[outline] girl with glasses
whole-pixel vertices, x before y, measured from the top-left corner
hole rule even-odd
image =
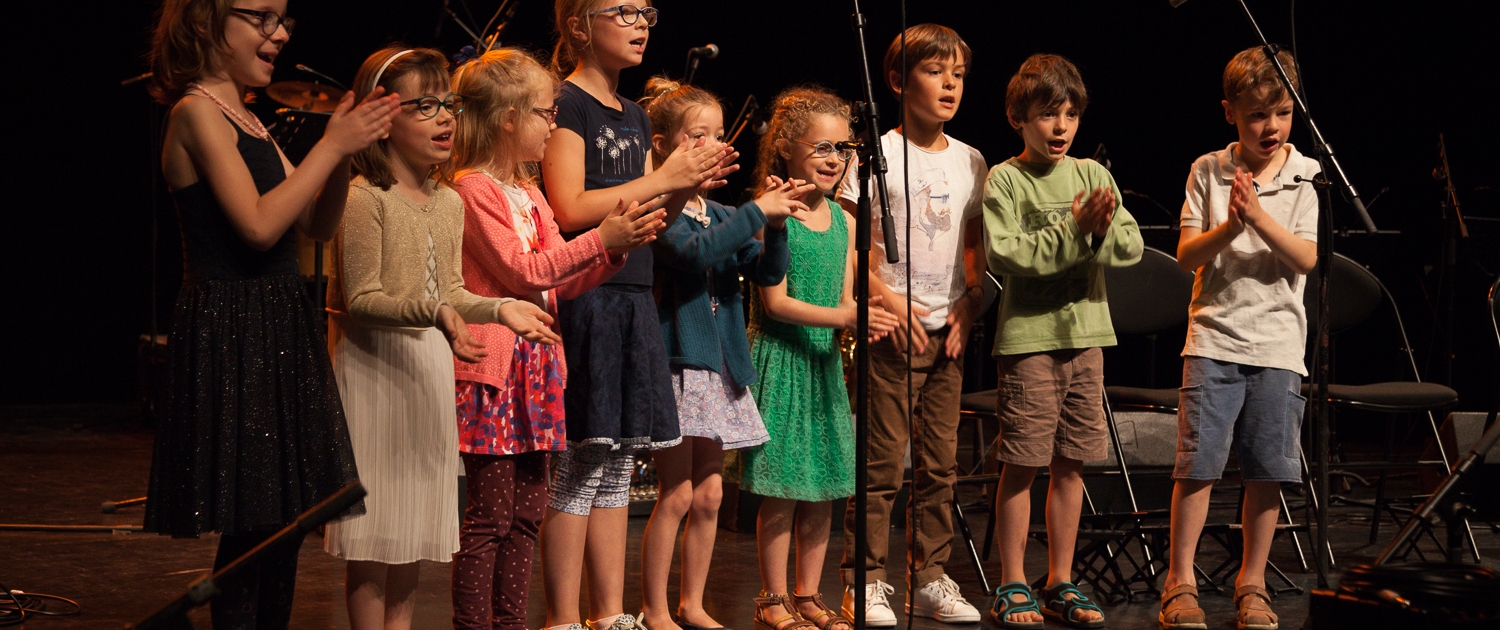
[[[756,601],[755,627],[765,630],[853,630],[853,624],[823,602],[819,588],[832,522],[831,501],[854,495],[854,434],[836,329],[854,329],[858,312],[852,295],[854,263],[851,230],[854,219],[830,198],[848,166],[835,144],[850,139],[850,106],[823,87],[790,88],[777,97],[767,132],[761,138],[756,178],[763,188],[781,180],[803,180],[815,186],[800,199],[810,210],[786,225],[791,261],[784,279],[752,293],[750,331],[752,361],[760,377],[750,388],[772,439],[763,445],[731,453],[727,468],[743,490],[763,496],[757,520],[757,548],[763,589]],[[876,338],[890,332],[898,320],[882,308],[868,308],[870,329]],[[787,562],[794,527],[796,531],[795,591],[787,588]],[[877,307],[880,298],[872,296],[869,305]]]
[[[420,96],[403,102],[386,137],[353,156],[359,175],[350,189],[345,216],[333,244],[333,264],[328,293],[330,352],[366,496],[366,514],[328,526],[324,548],[346,561],[346,598],[351,627],[357,630],[410,628],[420,560],[448,562],[458,548],[456,422],[451,390],[454,379],[453,357],[472,363],[485,357],[487,348],[471,339],[465,324],[502,322],[542,344],[557,338],[544,324],[552,318],[531,303],[476,295],[465,290],[460,265],[464,210],[458,194],[434,175],[450,157],[455,116],[441,105],[421,106],[450,98],[446,59],[438,50],[389,47],[367,57],[354,78],[356,96],[377,91]]]
[[[344,212],[351,156],[388,134],[399,101],[379,89],[358,102],[346,94],[330,117],[324,135],[295,170],[243,101],[248,89],[269,85],[275,61],[290,36],[285,0],[265,0],[253,16],[222,0],[169,0],[164,3],[151,45],[152,95],[171,108],[162,150],[163,175],[176,205],[183,239],[184,278],[171,321],[169,399],[159,420],[144,529],[180,537],[220,532],[215,568],[224,567],[357,478],[355,459],[321,328],[321,314],[314,311],[298,272],[294,227],[319,241],[331,238]],[[258,563],[235,580],[222,584],[210,610],[215,628],[285,628],[289,621],[299,545],[285,545],[262,554]]]
[[[653,297],[653,256],[650,248],[632,252],[622,269],[599,287],[558,304],[562,335],[570,341],[565,358],[571,381],[565,393],[567,451],[559,455],[541,540],[547,607],[547,626],[580,626],[579,604],[583,564],[589,566],[590,626],[597,630],[631,630],[638,620],[623,611],[629,491],[636,450],[666,448],[681,441],[668,361]],[[651,149],[650,121],[642,108],[617,93],[621,70],[640,64],[657,13],[643,0],[561,0],[556,3],[557,46],[552,60],[555,73],[565,78],[557,97],[558,115],[541,166],[548,201],[564,234],[571,236],[595,227],[623,202],[666,208],[665,224],[672,224],[685,201],[701,188],[721,186],[737,154],[717,143],[685,143],[657,167],[646,159]]]
[[[495,49],[461,66],[453,75],[453,90],[468,97],[454,136],[454,160],[446,167],[464,204],[463,270],[465,285],[482,295],[513,298],[555,313],[557,302],[589,291],[621,269],[627,252],[654,239],[665,211],[631,205],[628,210],[618,206],[600,225],[565,243],[547,201],[535,185],[536,169],[554,125],[556,81],[537,61],[519,49]],[[534,549],[546,505],[548,452],[566,449],[563,391],[568,375],[561,344],[550,345],[519,337],[502,325],[470,325],[470,333],[490,353],[476,363],[456,366],[459,449],[467,477],[467,503],[451,579],[455,628],[524,630]]]

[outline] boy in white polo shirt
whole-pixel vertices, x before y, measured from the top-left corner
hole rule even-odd
[[[903,457],[912,441],[913,480],[917,502],[909,552],[916,594],[909,605],[915,615],[947,623],[976,623],[981,617],[944,571],[954,533],[949,505],[957,478],[956,449],[964,344],[979,309],[985,262],[979,213],[987,167],[979,151],[945,134],[944,125],[956,114],[973,54],[954,30],[934,23],[908,28],[906,65],[902,67],[900,35],[890,44],[883,63],[888,86],[903,102],[905,123],[881,137],[882,150],[888,161],[887,190],[902,260],[894,265],[887,263],[879,221],[872,225],[871,295],[882,295],[882,306],[897,316],[901,327],[869,349],[871,361],[867,523],[868,555],[861,559],[854,558],[854,502],[848,504],[841,575],[845,586],[843,613],[853,620],[853,571],[862,563],[867,572],[865,623],[871,627],[894,627],[898,620],[886,597],[895,590],[886,583],[891,511],[903,477]],[[851,209],[860,194],[852,167],[839,191],[840,203]],[[907,416],[907,379],[913,389],[912,419]],[[910,193],[906,194],[902,170],[910,173]],[[909,210],[911,242],[905,244]],[[909,435],[909,422],[916,427],[917,436]],[[906,77],[906,95],[901,94],[903,73]],[[907,312],[907,294],[912,298],[911,314]],[[908,326],[913,346],[906,348]],[[911,161],[903,170],[903,152]],[[911,371],[907,372],[907,349],[910,353]],[[871,194],[877,208],[879,194]]]
[[[1208,625],[1198,604],[1193,556],[1207,516],[1211,487],[1222,474],[1235,433],[1239,434],[1238,460],[1245,490],[1243,514],[1244,554],[1234,593],[1238,629],[1275,630],[1279,625],[1265,588],[1264,572],[1278,517],[1280,483],[1301,481],[1299,437],[1305,399],[1299,394],[1307,325],[1302,298],[1306,276],[1317,260],[1318,199],[1309,180],[1320,171],[1319,165],[1287,143],[1293,116],[1293,102],[1261,47],[1241,51],[1228,63],[1223,78],[1225,116],[1238,130],[1239,141],[1195,161],[1188,179],[1178,256],[1182,268],[1197,271],[1190,312],[1179,413],[1178,447],[1171,513],[1170,563],[1158,621],[1163,630],[1202,630]],[[1277,56],[1295,86],[1299,80],[1292,56],[1283,50]]]

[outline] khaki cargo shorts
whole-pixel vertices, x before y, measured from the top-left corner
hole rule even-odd
[[[1000,428],[997,451],[999,460],[1006,463],[1037,467],[1048,465],[1055,455],[1079,461],[1095,461],[1107,458],[1107,432],[1103,409],[1103,357],[1101,348],[1085,348],[998,356],[1000,378],[998,388],[997,414]]]

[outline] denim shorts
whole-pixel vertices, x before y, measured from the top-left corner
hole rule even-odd
[[[1189,355],[1185,360],[1178,416],[1178,444],[1173,479],[1215,480],[1221,478],[1232,445],[1238,432],[1237,458],[1243,479],[1249,481],[1299,482],[1302,478],[1300,436],[1306,400],[1300,393],[1300,375],[1289,370],[1245,365]]]

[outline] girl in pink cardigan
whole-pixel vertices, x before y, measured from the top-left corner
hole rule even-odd
[[[464,201],[465,219],[462,257],[465,286],[478,295],[528,300],[555,314],[557,299],[569,299],[597,286],[621,268],[627,251],[653,241],[665,211],[620,206],[597,228],[564,243],[549,205],[533,183],[555,116],[555,80],[541,65],[521,50],[500,48],[460,66],[454,75],[453,91],[465,98],[454,139],[455,188]],[[467,477],[467,506],[461,527],[459,552],[454,556],[452,592],[455,628],[524,628],[533,553],[548,496],[546,478],[548,452],[566,449],[563,403],[566,372],[561,345],[548,346],[521,339],[503,325],[469,325],[470,335],[490,352],[480,363],[455,365],[460,450]]]

